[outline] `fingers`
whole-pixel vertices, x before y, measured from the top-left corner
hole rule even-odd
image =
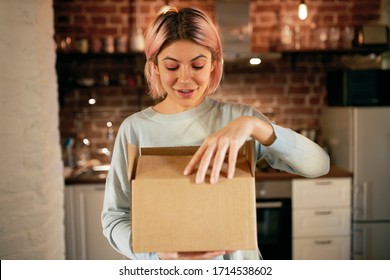
[[[218,149],[214,158],[213,167],[211,172],[210,183],[214,184],[217,183],[222,167],[223,164],[225,159],[226,153],[228,149],[228,144],[222,144]]]
[[[210,183],[214,184],[218,182],[221,170],[226,157],[227,151],[229,155],[228,158],[228,166],[227,177],[233,179],[234,175],[237,158],[238,153],[241,146],[238,141],[232,141],[227,139],[223,139],[218,142],[219,143],[206,140],[200,147],[194,155],[189,163],[186,167],[184,171],[184,175],[188,175],[192,173],[197,165],[199,165],[195,180],[198,184],[204,182],[207,172],[211,163],[212,163],[212,168],[210,178]]]
[[[210,179],[210,183],[214,184],[217,183],[222,169],[223,164],[224,164],[227,152],[228,152],[228,164],[227,177],[230,179],[234,177],[238,153],[241,146],[238,142],[231,141],[229,142],[224,142],[219,145],[217,149],[212,151],[213,154],[215,154]],[[198,169],[197,179],[201,182],[203,182],[206,173],[210,163],[210,156],[208,155],[204,162],[204,167],[203,165],[200,173]],[[201,165],[203,163],[201,160]]]
[[[203,253],[202,257],[205,259],[211,259],[216,257],[219,256],[226,254],[226,251],[214,251],[210,252],[207,252]]]
[[[202,157],[201,158],[196,176],[196,183],[201,184],[199,183],[203,183],[206,176],[207,171],[209,167],[211,161],[214,155],[216,147],[215,144],[210,144],[212,145],[208,145],[207,149],[204,152]]]
[[[240,147],[240,145],[236,142],[235,142],[230,145],[228,163],[228,175],[227,175],[229,179],[233,178],[234,176],[237,159],[238,154]]]
[[[209,251],[207,252],[184,252],[178,253],[179,259],[196,260],[208,260],[222,255],[226,254],[226,251]]]
[[[206,260],[214,258],[228,253],[228,251],[209,251],[205,252],[182,252],[162,253],[157,253],[160,259],[163,260]]]
[[[206,150],[207,147],[204,142],[198,149],[191,159],[189,163],[187,165],[184,171],[184,175],[190,175],[194,170],[197,165],[201,160],[205,150]]]
[[[241,147],[249,137],[252,137],[256,127],[255,139],[261,139],[264,138],[262,126],[266,123],[254,117],[242,116],[227,124],[227,125],[206,139],[193,157],[185,169],[184,174],[187,175],[191,174],[194,170],[197,164],[199,164],[199,166],[196,177],[196,182],[201,183],[203,182],[210,164],[213,165],[210,178],[211,183],[217,183],[223,164],[227,152],[229,154],[228,159],[228,169],[227,174],[229,179],[234,176],[238,152]],[[272,127],[267,123],[267,128]],[[259,126],[259,121],[261,125]]]

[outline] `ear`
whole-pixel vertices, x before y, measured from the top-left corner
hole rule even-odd
[[[215,60],[211,63],[211,67],[210,72],[213,72],[215,65],[216,61]]]
[[[159,69],[155,62],[151,62],[152,64],[153,69],[156,74],[156,75],[160,75]]]

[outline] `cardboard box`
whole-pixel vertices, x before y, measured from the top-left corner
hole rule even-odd
[[[227,166],[224,166],[217,184],[210,184],[208,176],[203,184],[195,184],[195,173],[188,176],[183,175],[184,169],[198,147],[152,148],[145,148],[139,149],[133,145],[129,145],[128,149],[129,169],[129,177],[131,181],[131,202],[132,234],[131,245],[134,252],[171,252],[257,249],[257,233],[253,148],[253,142],[247,142],[240,151],[238,159],[234,178],[226,179]]]

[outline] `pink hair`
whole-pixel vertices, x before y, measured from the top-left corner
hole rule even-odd
[[[145,37],[145,48],[146,62],[144,71],[146,80],[149,86],[149,93],[152,98],[160,98],[165,96],[165,92],[161,84],[160,80],[155,71],[155,65],[157,65],[157,56],[165,46],[175,41],[182,40],[190,40],[209,49],[212,55],[212,63],[214,63],[214,69],[211,73],[210,80],[206,90],[207,95],[215,92],[219,85],[223,74],[223,68],[222,47],[220,38],[216,27],[209,17],[200,10],[191,8],[184,8],[180,10],[171,7],[160,14],[155,20],[146,32]]]

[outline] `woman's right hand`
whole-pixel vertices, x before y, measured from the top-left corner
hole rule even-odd
[[[207,260],[232,252],[230,251],[209,251],[207,252],[168,252],[170,253],[165,252],[161,252],[157,253],[158,257],[162,260]]]
[[[228,158],[228,163],[227,178],[233,178],[236,166],[237,157],[239,150],[250,137],[251,137],[257,140],[263,145],[267,146],[272,144],[276,138],[272,125],[269,123],[256,117],[246,116],[241,116],[206,138],[184,170],[184,175],[189,175],[198,167],[195,179],[196,183],[203,183],[205,179],[208,169],[211,168],[210,183],[217,183],[221,170],[223,164],[226,157]]]

